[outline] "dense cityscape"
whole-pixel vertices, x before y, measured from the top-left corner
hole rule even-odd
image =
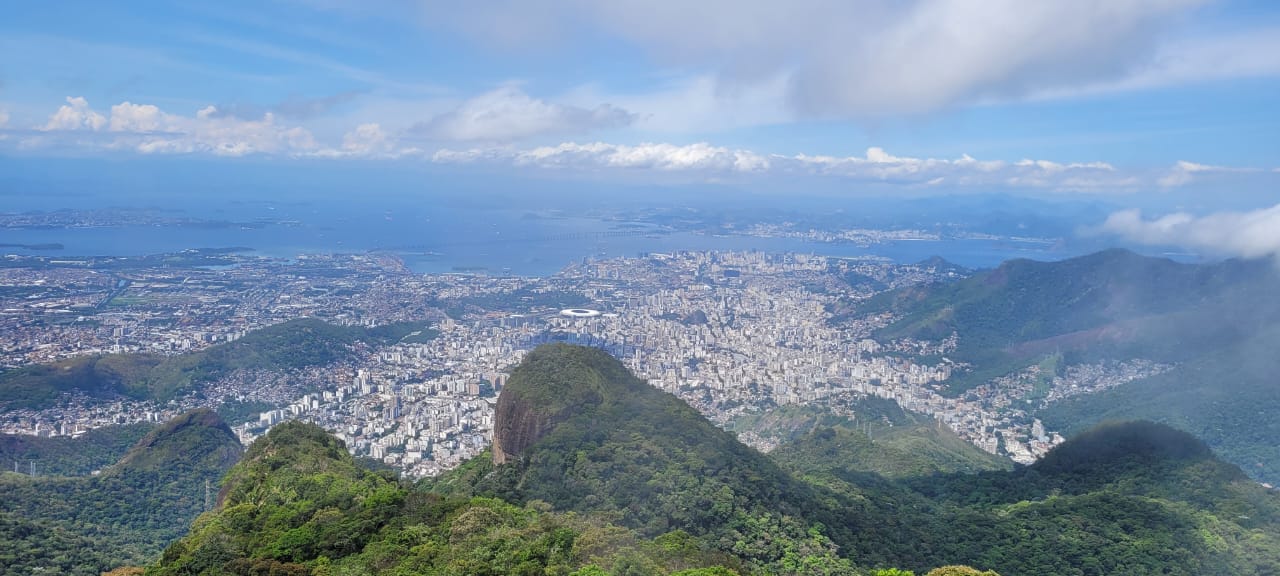
[[[0,359],[11,368],[87,355],[134,353],[180,354],[235,340],[252,330],[307,316],[336,324],[370,326],[409,320],[430,322],[435,337],[358,349],[353,361],[293,370],[239,370],[165,403],[69,395],[56,409],[7,411],[0,422],[5,433],[73,436],[91,428],[140,421],[160,422],[192,407],[237,405],[259,409],[236,422],[235,430],[245,444],[282,420],[312,420],[339,435],[356,454],[380,460],[416,476],[438,474],[485,449],[492,434],[493,404],[508,371],[531,347],[554,340],[606,348],[654,386],[681,397],[719,425],[730,426],[740,415],[793,404],[823,406],[837,412],[853,398],[875,396],[894,400],[904,408],[932,416],[975,445],[1026,464],[1063,440],[1028,414],[1031,400],[1045,403],[1155,374],[1168,367],[1145,361],[1075,366],[1038,387],[1038,367],[985,384],[957,397],[944,396],[941,384],[962,368],[945,359],[956,340],[876,342],[871,333],[890,317],[837,314],[841,308],[886,288],[956,279],[960,273],[942,260],[904,266],[878,260],[751,252],[680,252],[578,262],[549,277],[507,277],[467,274],[419,275],[407,271],[396,257],[378,254],[307,256],[287,260],[220,254],[217,266],[150,266],[98,269],[90,262],[0,270],[5,299],[0,312]],[[772,438],[746,430],[741,439],[768,451]],[[876,280],[877,290],[843,281],[849,275]],[[930,365],[911,358],[941,358]]]

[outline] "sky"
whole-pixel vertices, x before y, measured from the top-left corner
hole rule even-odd
[[[589,180],[604,189],[650,182],[739,189],[781,196],[815,190],[852,196],[989,193],[1101,200],[1119,208],[1100,227],[1134,241],[1224,247],[1233,253],[1280,252],[1280,4],[1265,0],[623,0],[363,0],[267,0],[199,2],[11,2],[0,21],[0,155],[11,158],[134,159],[139,165],[197,158],[205,171],[237,170],[247,159],[315,173],[381,166],[573,181]]]

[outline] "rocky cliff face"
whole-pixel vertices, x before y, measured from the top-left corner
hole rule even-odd
[[[499,465],[518,460],[526,450],[568,416],[564,411],[554,414],[549,414],[525,399],[519,399],[509,394],[503,394],[499,398],[496,410],[493,443],[493,462]]]
[[[599,405],[603,400],[606,380],[617,377],[616,372],[626,370],[615,360],[600,350],[556,344],[542,346],[531,352],[515,370],[499,396],[495,416],[493,447],[493,462],[499,465],[518,460],[528,449],[562,422],[590,406]]]

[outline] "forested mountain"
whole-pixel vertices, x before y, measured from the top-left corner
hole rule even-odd
[[[120,563],[149,561],[169,542],[186,532],[191,522],[205,507],[206,481],[215,490],[223,474],[236,462],[242,450],[234,435],[214,412],[203,410],[187,413],[149,432],[118,461],[95,476],[67,477],[47,476],[35,477],[7,472],[0,475],[0,574],[31,574],[36,567],[56,568],[58,573],[95,575]]]
[[[535,350],[514,370],[499,400],[494,449],[439,478],[413,483],[360,467],[339,440],[313,425],[287,421],[253,444],[236,465],[240,448],[216,414],[200,410],[155,429],[97,477],[34,478],[10,473],[0,475],[0,564],[4,574],[27,574],[37,566],[70,574],[90,574],[126,564],[152,563],[150,574],[866,574],[893,568],[920,572],[960,563],[1011,575],[1068,574],[1273,574],[1280,569],[1280,495],[1257,484],[1190,434],[1149,422],[1110,424],[1079,434],[1031,466],[1009,469],[908,415],[884,414],[885,427],[859,427],[821,420],[766,456],[742,444],[678,399],[645,384],[602,350],[551,344]],[[205,507],[204,479],[217,491],[212,510],[194,519]]]
[[[1272,260],[1232,260],[1211,264],[1184,264],[1118,249],[1057,262],[1014,260],[953,283],[927,285],[886,292],[870,299],[861,310],[865,313],[893,312],[898,320],[876,334],[883,342],[905,337],[934,340],[957,334],[957,348],[947,356],[971,366],[945,383],[953,394],[1036,364],[1049,357],[1060,357],[1055,369],[1108,360],[1141,359],[1171,365],[1171,370],[1093,394],[1077,395],[1039,408],[1038,414],[1050,428],[1076,433],[1107,420],[1140,418],[1166,422],[1193,433],[1256,478],[1280,483],[1280,453],[1273,440],[1280,435],[1280,420],[1270,416],[1280,412],[1280,357],[1273,353],[1280,344],[1280,270]]]
[[[123,457],[134,444],[154,428],[154,424],[146,423],[131,424],[92,429],[77,437],[65,436],[46,437],[16,434],[0,434],[0,462],[17,462],[19,471],[29,473],[33,470],[40,476],[84,476],[113,464]]]
[[[873,473],[890,478],[905,478],[955,472],[974,472],[1012,469],[1013,461],[981,450],[929,416],[905,410],[892,400],[870,396],[851,400],[844,406],[847,416],[835,415],[829,407],[812,405],[786,405],[755,413],[747,413],[731,422],[735,431],[778,442],[778,446],[768,453],[791,471],[810,471],[812,465],[844,467],[852,471]]]
[[[501,394],[495,450],[440,478],[414,485],[359,468],[338,440],[310,424],[285,423],[254,444],[226,478],[216,511],[199,517],[188,537],[168,548],[150,574],[662,574],[694,569],[701,573],[860,574],[892,567],[921,571],[950,564],[969,564],[1009,575],[1070,574],[1271,574],[1280,569],[1280,497],[1249,480],[1237,467],[1218,460],[1207,446],[1187,434],[1156,423],[1106,425],[1066,442],[1037,464],[1014,470],[887,479],[854,462],[868,447],[850,431],[813,431],[771,458],[742,445],[674,397],[643,384],[603,351],[551,344],[529,353]]]
[[[604,574],[603,565],[613,573],[643,574],[672,572],[733,559],[706,551],[698,540],[679,532],[650,540],[599,518],[553,512],[545,502],[518,506],[492,498],[447,498],[397,483],[396,478],[367,471],[357,466],[340,441],[314,425],[287,421],[253,444],[243,459],[228,475],[215,512],[199,517],[190,535],[166,549],[159,563],[147,572],[158,575],[201,574],[496,574]]]

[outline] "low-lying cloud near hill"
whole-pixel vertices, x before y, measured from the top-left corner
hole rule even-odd
[[[1210,252],[1221,255],[1251,258],[1266,256],[1280,257],[1280,204],[1270,207],[1247,212],[1222,212],[1198,217],[1187,213],[1175,213],[1148,220],[1137,210],[1126,210],[1111,214],[1101,227],[1101,232],[1115,234],[1127,240],[1148,245],[1176,246]]]

